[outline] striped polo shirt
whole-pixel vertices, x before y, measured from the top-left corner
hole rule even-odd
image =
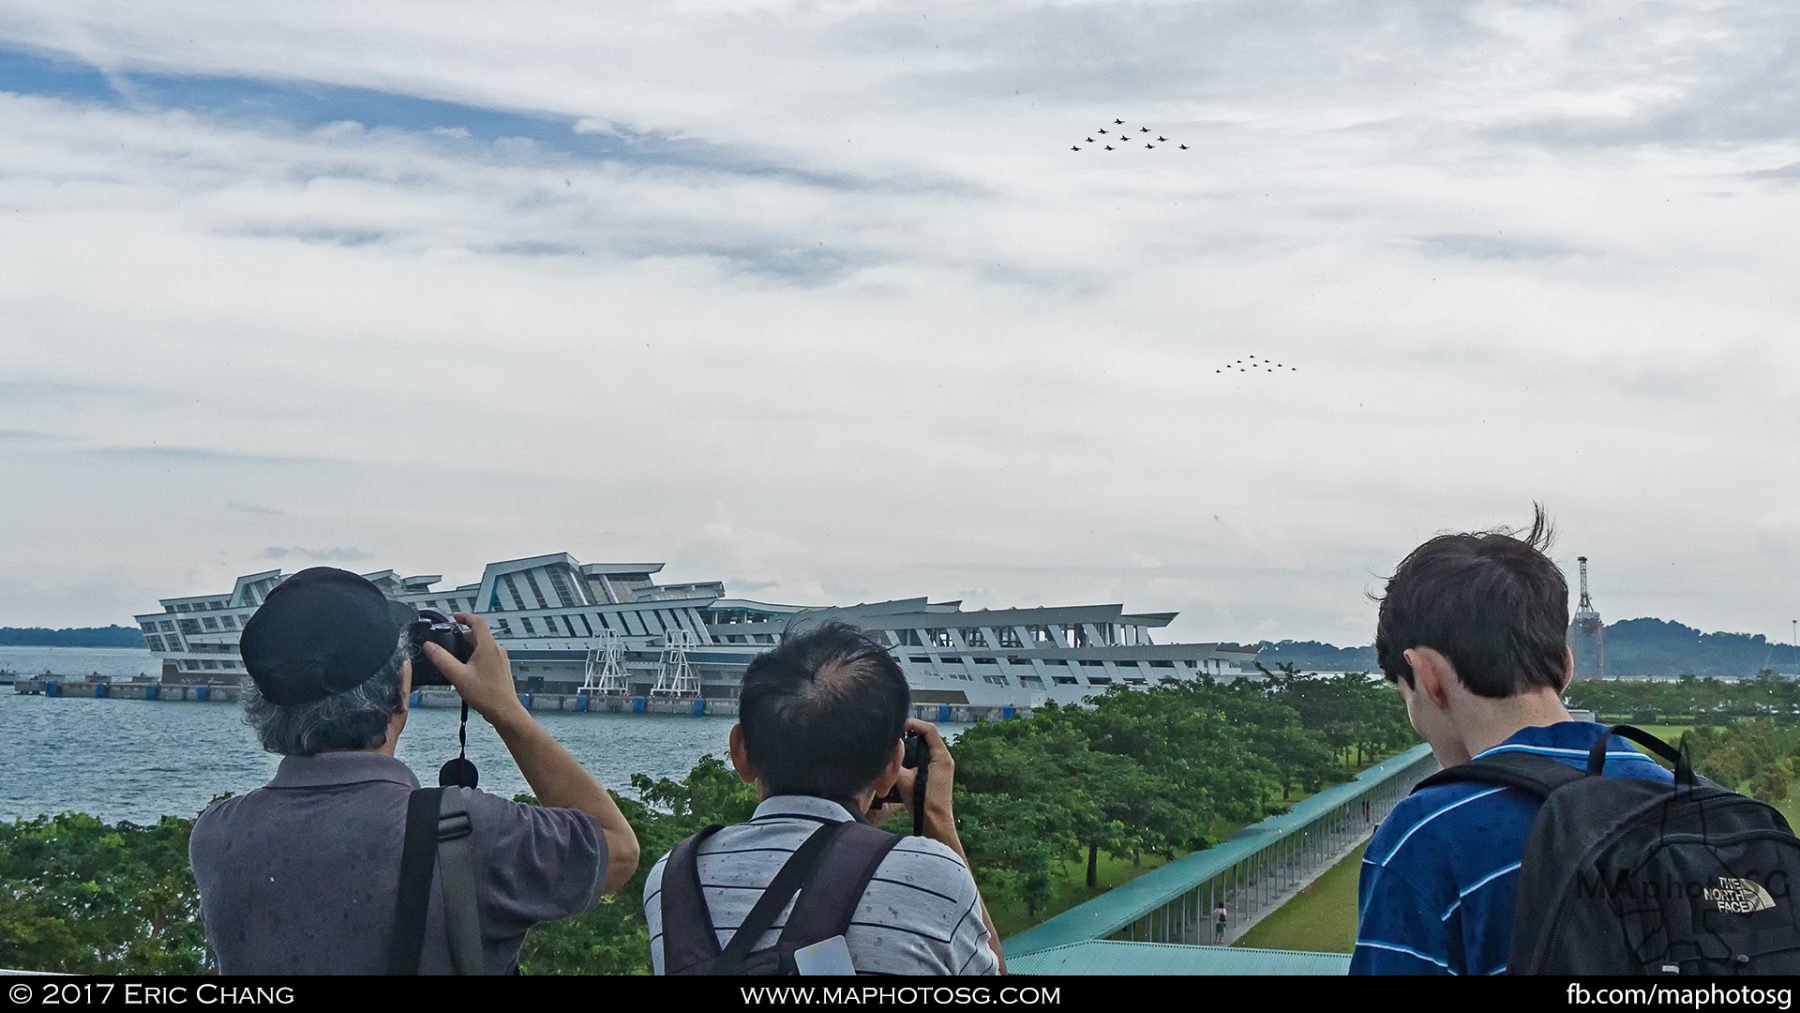
[[[945,844],[923,837],[906,837],[883,859],[862,898],[845,935],[853,967],[862,975],[989,975],[997,972],[998,960],[991,948],[975,882],[965,863]],[[697,862],[700,881],[720,947],[725,946],[788,857],[821,825],[840,823],[853,818],[841,804],[813,796],[774,796],[762,802],[748,822],[724,828],[703,843]],[[643,897],[655,974],[664,974],[661,886],[667,855],[648,874]],[[792,901],[753,950],[774,946],[793,906]]]
[[[1517,880],[1525,845],[1540,803],[1517,789],[1470,783],[1454,783],[1428,788],[1401,801],[1378,827],[1363,857],[1359,887],[1359,929],[1349,973],[1487,975],[1505,972],[1512,941]],[[1481,755],[1520,751],[1551,757],[1576,766],[1585,766],[1588,753],[1605,726],[1574,721],[1526,728]],[[1605,774],[1672,781],[1671,773],[1623,739],[1613,738],[1609,743]]]

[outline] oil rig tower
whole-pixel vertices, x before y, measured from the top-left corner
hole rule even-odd
[[[1580,599],[1569,629],[1569,643],[1574,657],[1575,679],[1599,679],[1605,677],[1604,623],[1594,606],[1589,591],[1587,566],[1588,558],[1582,555],[1579,559],[1580,573]]]

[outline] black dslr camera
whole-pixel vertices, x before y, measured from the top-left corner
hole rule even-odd
[[[461,662],[467,663],[474,653],[475,645],[468,628],[433,610],[420,610],[418,619],[409,625],[407,631],[412,670],[412,688],[450,685],[423,650],[426,643],[435,643]],[[466,732],[469,710],[466,701],[462,706],[461,721],[459,728],[459,756],[449,761],[440,769],[439,784],[444,787],[459,786],[473,788],[478,785],[478,773],[474,764],[466,758]]]
[[[921,835],[929,762],[929,750],[918,733],[908,732],[903,735],[903,768],[917,770],[912,798],[909,805],[912,817],[914,835]],[[881,805],[903,803],[897,784],[889,793],[876,801]]]
[[[468,628],[433,610],[420,610],[418,619],[408,626],[409,651],[412,662],[412,685],[414,689],[426,686],[446,686],[450,685],[423,651],[424,643],[435,643],[463,663],[469,662],[475,648],[474,642],[468,635]]]

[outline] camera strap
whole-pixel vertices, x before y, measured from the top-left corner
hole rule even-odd
[[[482,974],[485,970],[471,823],[459,789],[423,788],[413,791],[409,798],[388,971],[392,975],[415,975],[419,973],[434,869],[437,875],[454,973],[461,975]]]

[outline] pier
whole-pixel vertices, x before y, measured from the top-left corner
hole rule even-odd
[[[17,678],[14,693],[59,698],[92,698],[168,702],[238,703],[243,695],[239,684],[171,684],[137,681],[90,681],[85,677],[39,676]],[[701,716],[736,716],[739,702],[731,698],[520,691],[518,697],[527,710],[535,712],[599,713]],[[910,710],[913,717],[941,724],[962,724],[1030,717],[1033,711],[1027,708],[915,703]],[[410,708],[460,707],[460,698],[450,689],[437,687],[411,691]]]

